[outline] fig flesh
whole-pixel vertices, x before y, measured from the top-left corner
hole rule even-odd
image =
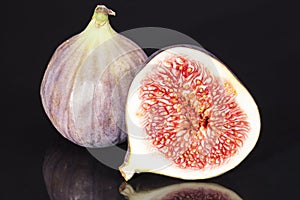
[[[133,80],[128,95],[126,113],[126,119],[129,138],[128,143],[129,147],[123,165],[119,168],[125,180],[129,180],[135,173],[150,172],[185,179],[204,179],[220,175],[230,170],[239,164],[250,152],[254,147],[258,139],[260,130],[260,118],[257,106],[251,95],[247,90],[229,70],[226,66],[210,53],[199,47],[188,45],[179,45],[166,48],[157,52],[149,58],[144,67]]]

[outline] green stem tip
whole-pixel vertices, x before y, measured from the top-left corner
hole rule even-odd
[[[97,7],[96,7],[94,12],[93,17],[96,21],[96,22],[98,25],[102,25],[106,23],[108,20],[108,15],[110,15],[115,16],[116,14],[115,12],[110,9],[109,9],[104,5],[97,5]]]

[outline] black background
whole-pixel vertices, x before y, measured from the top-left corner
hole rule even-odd
[[[111,18],[111,25],[119,32],[134,28],[151,26],[169,28],[183,33],[193,38],[223,61],[248,89],[258,104],[260,111],[262,123],[261,135],[255,148],[249,156],[235,169],[221,176],[203,181],[218,183],[237,192],[245,199],[294,199],[298,196],[298,190],[300,174],[299,154],[300,147],[298,103],[299,83],[299,75],[298,70],[300,61],[299,50],[299,12],[296,1],[281,1],[263,0],[241,1],[236,0],[220,1],[177,1],[163,0],[141,1],[137,0],[125,1],[108,1],[101,1],[117,12],[117,16]],[[42,77],[51,56],[58,45],[71,36],[83,30],[89,21],[98,1],[51,0],[53,1],[7,1],[1,8],[2,21],[1,46],[2,50],[1,63],[2,118],[1,145],[1,176],[0,199],[49,199],[43,178],[42,167],[45,153],[51,144],[61,141],[70,145],[53,127],[42,109],[39,93],[39,88]],[[152,180],[151,177],[156,177],[155,181],[160,181],[158,176],[138,175],[139,180]]]

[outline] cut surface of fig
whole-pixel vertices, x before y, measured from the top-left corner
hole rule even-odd
[[[237,166],[250,152],[254,148],[260,132],[260,118],[258,109],[254,100],[248,91],[228,69],[225,65],[208,52],[198,47],[185,45],[166,48],[153,55],[146,63],[142,71],[135,77],[130,88],[127,101],[126,119],[129,138],[129,150],[124,162],[120,169],[125,179],[130,179],[135,172],[151,172],[186,179],[200,179],[213,177],[221,174]]]
[[[128,184],[124,184],[120,186],[120,193],[130,200],[137,200],[141,199],[146,200],[152,200],[156,199],[158,200],[191,199],[195,199],[204,200],[208,199],[219,200],[240,200],[242,199],[239,195],[232,191],[222,186],[217,184],[207,183],[182,183],[166,186],[161,188],[145,191],[136,191]]]

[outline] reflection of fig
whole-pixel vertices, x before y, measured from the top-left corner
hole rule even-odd
[[[144,67],[134,79],[129,90],[126,113],[126,119],[129,137],[128,141],[129,150],[124,163],[119,169],[126,180],[130,179],[134,173],[149,172],[185,179],[203,179],[213,177],[224,173],[238,165],[250,152],[254,147],[259,136],[260,128],[260,118],[256,103],[248,91],[229,70],[226,66],[205,50],[194,46],[181,45],[167,48],[159,51],[148,59]]]
[[[129,184],[123,183],[120,187],[120,193],[130,200],[181,200],[185,199],[206,200],[241,200],[242,198],[232,191],[222,186],[216,184],[206,183],[183,183],[171,185],[156,189],[152,190],[143,191],[135,192],[133,188]]]
[[[63,144],[56,145],[47,151],[43,165],[43,174],[46,187],[51,200],[73,200],[106,199],[103,197],[110,197],[110,199],[117,199],[121,197],[118,191],[118,188],[123,179],[116,170],[108,168],[108,167],[102,164],[91,156],[85,149],[69,143],[61,143]]]
[[[101,147],[110,146],[124,142],[127,136],[125,132],[125,105],[129,86],[137,72],[141,69],[141,65],[146,58],[146,55],[140,47],[130,40],[114,31],[109,22],[108,15],[116,15],[113,11],[102,5],[98,5],[90,22],[84,31],[72,37],[59,46],[53,55],[48,65],[42,81],[40,90],[42,102],[45,111],[55,128],[65,137],[69,140],[79,145],[87,147]]]

